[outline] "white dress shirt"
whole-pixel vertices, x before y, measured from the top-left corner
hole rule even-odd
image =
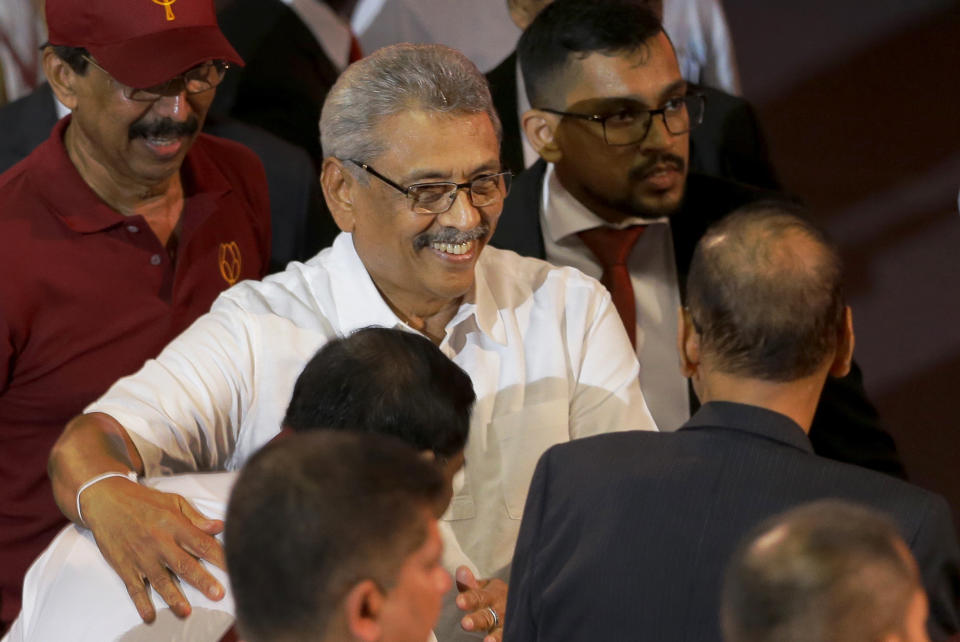
[[[157,610],[157,620],[149,625],[143,623],[127,593],[123,582],[103,558],[91,532],[75,525],[65,527],[30,567],[24,581],[22,609],[3,642],[45,642],[55,640],[82,642],[161,640],[190,642],[207,640],[216,642],[234,622],[235,606],[226,573],[212,565],[204,563],[205,567],[225,587],[225,598],[213,602],[185,582],[179,586],[194,609],[188,618],[181,619],[172,614],[156,591],[151,591],[151,598]],[[212,519],[224,519],[230,490],[237,473],[184,475],[144,480],[144,484],[161,491],[180,494],[202,513]]]
[[[656,220],[625,219],[620,227],[638,224],[646,225],[646,231],[640,236],[629,257],[628,266],[636,302],[636,351],[640,364],[640,383],[647,403],[658,427],[665,431],[676,430],[690,417],[687,381],[681,373],[676,344],[677,330],[677,312],[681,302],[669,218]],[[600,278],[603,271],[601,264],[576,234],[581,231],[609,224],[576,200],[561,184],[555,173],[553,164],[548,164],[544,180],[540,209],[540,221],[543,232],[547,260],[557,265],[572,266],[590,276]]]
[[[448,551],[463,551],[460,561],[445,557],[451,571],[456,563],[467,563],[484,578],[508,573],[528,486],[537,460],[549,446],[578,437],[619,430],[656,428],[637,382],[638,364],[609,295],[598,282],[576,271],[487,246],[476,263],[475,286],[447,327],[440,349],[470,375],[477,397],[472,416],[464,472],[455,479],[455,493],[446,515]],[[119,381],[85,411],[108,413],[126,428],[143,459],[147,475],[196,470],[235,469],[278,432],[295,380],[305,364],[326,341],[369,325],[410,329],[390,310],[367,273],[348,234],[341,234],[332,246],[304,264],[292,262],[287,270],[258,282],[246,281],[221,294],[210,310],[137,373]]]

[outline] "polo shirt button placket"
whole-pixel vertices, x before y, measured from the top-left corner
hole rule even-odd
[[[131,233],[138,233],[140,228],[135,225],[128,225],[127,227],[127,231]]]
[[[162,261],[162,257],[158,254],[153,254],[150,259],[150,261],[151,265],[156,266],[160,265]]]

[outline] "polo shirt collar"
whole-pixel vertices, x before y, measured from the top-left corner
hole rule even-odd
[[[38,165],[39,171],[35,174],[37,183],[43,186],[38,192],[43,198],[52,212],[72,230],[79,233],[91,233],[124,223],[125,217],[108,206],[86,183],[69,158],[63,139],[65,131],[71,120],[69,115],[57,122],[49,137],[38,150],[44,157],[44,163]],[[63,194],[69,194],[70,198],[64,199]],[[55,191],[59,198],[52,198]],[[56,190],[51,190],[51,186],[56,186]]]
[[[363,327],[374,326],[393,328],[399,327],[414,331],[393,312],[375,285],[355,249],[350,233],[340,233],[334,241],[331,252],[331,286],[341,333],[348,334]],[[447,335],[454,328],[472,319],[481,331],[500,344],[506,344],[506,335],[495,298],[487,283],[482,266],[489,250],[485,249],[477,263],[474,286],[465,297],[453,319],[446,325]]]
[[[703,404],[685,425],[679,430],[713,429],[717,428],[735,430],[780,443],[813,454],[813,448],[808,436],[798,424],[788,417],[780,413],[756,406],[730,402],[714,401]]]
[[[663,217],[656,219],[643,219],[636,217],[629,217],[614,225],[599,217],[580,202],[562,185],[555,171],[555,165],[548,162],[543,183],[544,187],[540,212],[551,212],[549,217],[544,216],[542,222],[548,236],[555,244],[582,231],[602,227],[610,227],[621,229],[634,225],[669,224],[669,217]]]

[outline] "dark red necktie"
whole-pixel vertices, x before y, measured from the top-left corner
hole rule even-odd
[[[632,345],[636,347],[636,306],[633,289],[627,265],[628,258],[639,237],[647,229],[642,225],[635,225],[622,229],[600,227],[579,232],[578,236],[597,258],[603,268],[601,282],[610,291],[613,302],[621,318]]]

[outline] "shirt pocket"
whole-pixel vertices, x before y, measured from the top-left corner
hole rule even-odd
[[[499,444],[502,471],[501,482],[506,508],[510,519],[521,519],[530,483],[539,458],[550,446],[569,441],[569,405],[565,398],[526,407],[517,412],[495,418],[490,422]]]

